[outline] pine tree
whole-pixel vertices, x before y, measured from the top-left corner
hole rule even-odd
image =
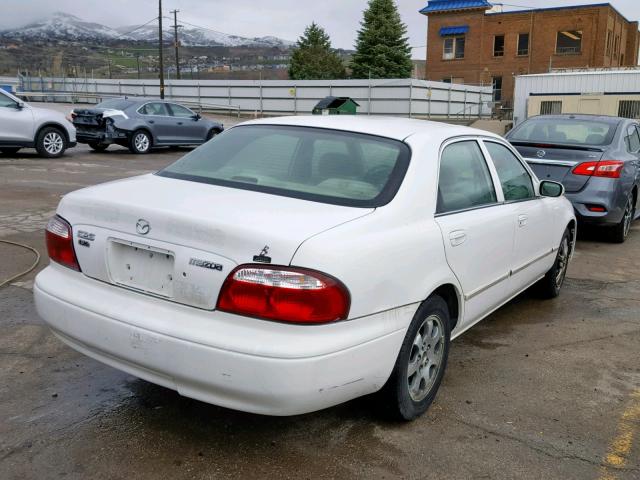
[[[353,57],[351,65],[354,78],[407,78],[411,77],[413,67],[411,59],[411,49],[408,42],[406,25],[402,21],[394,0],[369,0],[368,8],[364,13],[364,17],[358,35],[356,46],[356,52]]]
[[[329,35],[319,26],[314,22],[305,29],[303,36],[298,39],[297,44],[292,54],[289,70],[289,75],[291,79],[303,80],[316,79],[341,79],[346,77],[345,67],[341,58],[331,47],[331,43]]]

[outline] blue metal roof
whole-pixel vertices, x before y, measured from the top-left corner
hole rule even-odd
[[[429,0],[428,5],[419,12],[425,14],[443,12],[455,10],[483,8],[490,8],[493,6],[486,0]]]
[[[457,35],[466,34],[469,30],[469,26],[467,25],[463,25],[461,26],[442,27],[439,32],[440,36]]]

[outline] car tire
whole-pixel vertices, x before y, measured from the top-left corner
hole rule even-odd
[[[552,267],[545,275],[545,276],[538,284],[538,291],[541,297],[547,299],[552,299],[558,297],[565,280],[571,252],[571,233],[569,229],[566,229],[561,240],[556,258]]]
[[[35,148],[40,156],[46,158],[58,158],[62,156],[66,150],[67,146],[67,143],[65,135],[61,130],[55,127],[44,127],[38,134],[35,144]]]
[[[147,131],[143,130],[136,130],[131,136],[129,142],[129,149],[132,153],[137,154],[146,154],[150,152],[152,145],[152,139],[150,135]]]
[[[611,241],[615,243],[624,243],[628,237],[631,227],[635,217],[635,201],[633,193],[628,197],[624,212],[623,217],[620,223],[611,228],[609,233]]]
[[[103,152],[109,148],[109,144],[95,142],[91,142],[90,144],[89,142],[89,147],[93,150],[97,152]]]
[[[205,141],[207,141],[207,142],[222,132],[219,129],[215,128],[213,129],[211,129],[208,133]]]
[[[445,372],[449,352],[450,338],[450,314],[446,303],[440,296],[432,296],[422,304],[414,316],[401,347],[392,374],[380,393],[384,403],[380,406],[395,419],[403,421],[410,421],[425,413],[434,400]]]
[[[4,155],[13,155],[17,154],[20,150],[22,148],[16,147],[7,147],[3,148],[0,148],[0,153],[2,153]]]

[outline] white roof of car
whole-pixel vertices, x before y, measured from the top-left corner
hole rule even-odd
[[[496,137],[496,135],[482,130],[439,122],[395,117],[356,115],[309,115],[307,116],[296,116],[276,117],[251,121],[241,124],[302,126],[356,132],[390,138],[402,141],[415,134],[430,134],[440,137],[452,137],[468,135],[478,135]]]

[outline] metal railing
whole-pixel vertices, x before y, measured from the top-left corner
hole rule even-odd
[[[42,101],[54,101],[62,99],[67,103],[95,103],[99,103],[106,99],[113,98],[122,98],[122,95],[113,95],[66,92],[40,92],[18,91],[14,95],[25,100],[34,99],[39,99]],[[179,101],[180,104],[199,111],[199,112],[220,110],[227,111],[234,111],[240,119],[241,111],[240,106],[236,105],[220,104],[186,101]],[[143,97],[139,95],[126,95],[127,98]],[[85,100],[92,100],[88,102]],[[81,99],[85,101],[81,102]]]

